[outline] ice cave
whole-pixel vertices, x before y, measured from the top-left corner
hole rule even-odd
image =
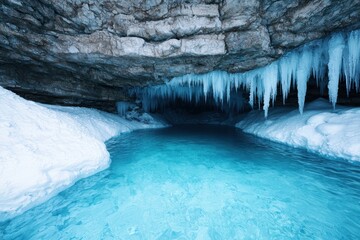
[[[2,0],[0,4],[0,239],[198,239],[360,239],[360,1],[232,0],[103,0],[99,1],[81,0]]]

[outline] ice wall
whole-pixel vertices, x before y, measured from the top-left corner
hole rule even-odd
[[[316,80],[321,92],[323,92],[327,84],[329,92],[329,101],[335,106],[337,99],[339,81],[343,78],[346,82],[347,94],[353,88],[359,92],[360,78],[360,29],[349,33],[338,33],[334,34],[329,38],[314,41],[303,46],[286,54],[276,61],[264,67],[243,73],[237,73],[233,74],[221,71],[215,71],[204,74],[190,74],[179,77],[175,77],[164,85],[149,87],[144,89],[136,89],[132,92],[142,100],[143,107],[146,111],[155,110],[162,107],[168,101],[172,101],[178,98],[186,101],[198,103],[202,97],[205,101],[211,97],[216,105],[221,106],[235,104],[232,100],[231,95],[241,89],[246,89],[249,93],[249,103],[253,108],[256,103],[260,106],[262,106],[267,118],[269,105],[274,102],[277,94],[278,85],[280,84],[284,103],[292,86],[296,86],[298,94],[298,102],[300,114],[303,112],[307,88],[307,82],[312,75]]]

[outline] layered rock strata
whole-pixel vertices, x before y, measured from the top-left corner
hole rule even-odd
[[[2,0],[0,7],[0,85],[10,89],[28,98],[43,102],[97,107],[110,111],[114,110],[115,102],[128,99],[127,91],[130,87],[161,83],[173,77],[191,73],[201,73],[217,70],[224,70],[230,72],[241,72],[263,66],[277,59],[285,53],[312,40],[327,36],[331,32],[352,30],[360,27],[360,0],[351,1],[321,0],[308,1],[292,0],[251,0],[247,1],[215,0],[196,0],[192,1],[170,0],[104,0],[100,1],[86,0]]]

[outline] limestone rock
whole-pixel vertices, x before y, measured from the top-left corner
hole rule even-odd
[[[214,70],[223,70],[233,72],[240,72],[266,65],[288,51],[312,40],[327,36],[330,32],[351,30],[360,28],[360,0],[345,1],[339,0],[317,0],[311,1],[289,0],[199,0],[189,1],[167,0],[105,0],[101,1],[89,0],[3,0],[0,4],[0,85],[16,91],[26,97],[40,101],[51,103],[102,107],[109,111],[114,110],[115,101],[128,99],[127,91],[130,87],[162,83],[173,77],[189,73],[202,73]]]

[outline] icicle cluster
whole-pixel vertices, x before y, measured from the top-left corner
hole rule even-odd
[[[127,102],[120,101],[116,103],[118,115],[123,116],[125,116],[127,111],[131,108],[135,106],[134,104]]]
[[[135,94],[142,98],[143,106],[145,110],[153,110],[159,107],[167,99],[174,99],[179,98],[186,101],[193,101],[198,102],[201,97],[207,98],[212,97],[215,103],[219,105],[226,103],[230,103],[231,92],[237,91],[240,87],[250,92],[249,103],[253,107],[257,101],[260,107],[262,101],[266,118],[268,114],[268,110],[271,101],[274,103],[277,93],[278,84],[280,84],[284,103],[288,95],[291,86],[296,86],[298,91],[298,102],[300,114],[303,112],[304,105],[307,88],[307,82],[312,75],[316,80],[321,92],[323,92],[327,83],[329,91],[329,99],[335,108],[337,100],[338,87],[341,77],[345,78],[347,93],[349,94],[350,89],[354,87],[358,93],[359,89],[360,79],[360,29],[347,34],[341,33],[337,33],[326,39],[314,41],[286,54],[276,61],[264,67],[243,73],[238,73],[232,74],[221,71],[215,71],[204,74],[190,74],[174,78],[164,85],[151,87],[140,90],[135,90]]]
[[[143,88],[138,88],[132,89],[132,94],[141,97],[142,106],[145,111],[149,112],[151,111],[162,110],[172,102],[175,103],[178,98],[186,102],[193,103],[196,105],[200,105],[201,103],[205,103],[211,99],[218,108],[224,111],[231,111],[238,112],[244,107],[244,99],[241,91],[230,92],[230,88],[226,91],[227,96],[225,102],[223,99],[224,92],[219,90],[222,86],[227,85],[223,83],[217,87],[213,87],[213,83],[209,83],[203,80],[200,75],[187,75],[183,77],[174,79],[167,84],[154,86],[142,89]],[[215,76],[212,78],[214,82],[222,76],[224,76],[224,72],[215,71],[208,74]],[[198,79],[198,80],[186,82],[186,78]],[[219,75],[216,78],[215,75]]]

